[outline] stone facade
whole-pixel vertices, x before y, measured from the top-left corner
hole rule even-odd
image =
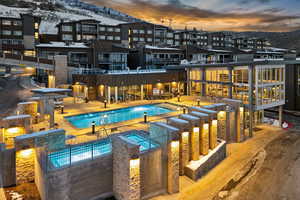
[[[139,146],[130,142],[121,136],[117,136],[113,138],[113,190],[115,198],[119,200],[139,200],[141,196],[140,189],[140,167],[139,150]]]
[[[23,150],[16,152],[16,172],[17,184],[32,182],[34,181],[34,166],[35,150],[33,149],[26,149],[28,150]]]
[[[19,113],[19,114],[24,115],[24,114],[27,115],[31,115],[33,117],[37,116],[38,110],[38,103],[36,102],[21,102],[23,103],[18,103],[18,105],[17,109]]]
[[[207,155],[209,150],[209,125],[210,124],[207,123],[203,124],[203,127],[200,134],[200,151],[201,155]]]

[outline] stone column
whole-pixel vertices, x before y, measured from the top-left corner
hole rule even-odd
[[[283,119],[283,106],[279,106],[279,127],[282,127]]]
[[[187,95],[188,97],[191,93],[191,84],[190,75],[190,71],[191,70],[187,69]]]
[[[240,111],[239,112],[240,118],[239,129],[240,133],[241,141],[245,140],[245,134],[244,129],[245,125],[244,120],[245,122],[245,109],[244,107],[240,107]]]
[[[54,57],[55,65],[54,73],[55,81],[55,86],[57,86],[63,84],[67,84],[68,80],[68,69],[67,56],[65,55],[57,55]]]
[[[218,137],[224,140],[226,140],[227,136],[227,128],[226,130],[227,122],[227,115],[226,111],[220,111],[217,116],[218,125],[217,123],[218,129],[217,127],[218,131]]]
[[[139,149],[139,145],[130,142],[126,139],[121,136],[117,136],[112,139],[113,161],[113,190],[115,198],[119,200],[141,200],[140,173],[140,166]]]
[[[203,123],[203,127],[202,130],[200,134],[200,153],[203,155],[207,155],[209,152],[209,123],[205,123],[204,125]]]
[[[203,69],[201,69],[202,75],[201,77],[202,81],[206,81],[206,71],[203,67]],[[202,96],[206,96],[206,83],[202,82]]]
[[[193,127],[193,130],[191,136],[191,159],[194,160],[199,160],[199,151],[200,153],[199,149],[200,143],[199,145],[200,141],[200,127]]]
[[[171,141],[168,145],[168,182],[167,186],[168,185],[167,189],[169,194],[171,194],[179,192],[179,141],[177,140],[173,140],[175,141]]]
[[[184,175],[184,168],[189,162],[189,132],[182,132],[180,138],[180,175]]]
[[[118,87],[115,87],[115,103],[118,103]]]
[[[218,129],[218,121],[216,120],[212,120],[212,122],[209,133],[209,147],[210,149],[214,149],[217,145],[217,141]]]
[[[230,85],[227,87],[229,87],[228,90],[228,94],[229,92],[228,96],[231,100],[233,96],[233,90],[232,86],[233,82],[232,75],[233,77],[233,70],[231,66],[228,70],[229,70],[229,79]]]
[[[141,88],[141,100],[144,100],[144,89],[143,91],[144,88],[142,83]]]
[[[48,88],[55,88],[56,87],[56,83],[55,85],[56,81],[56,77],[53,75],[48,75]]]
[[[5,148],[5,144],[1,143],[0,146],[0,178],[2,181],[2,186],[4,187],[15,186],[16,184],[16,153],[15,149],[7,149]],[[1,184],[1,180],[0,182]]]

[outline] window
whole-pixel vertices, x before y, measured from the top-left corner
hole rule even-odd
[[[145,40],[145,39],[141,37],[139,40],[142,42],[146,41]]]
[[[120,40],[120,36],[115,36],[115,40]]]
[[[101,32],[105,32],[106,29],[107,28],[102,26],[99,28]]]
[[[180,45],[179,41],[175,41],[175,45],[177,46]]]
[[[135,37],[134,36],[133,41],[138,41],[138,39],[139,38]]]
[[[73,40],[73,38],[71,34],[63,34],[62,36],[62,40],[69,40],[67,41]]]
[[[179,35],[175,35],[175,39],[179,39]]]
[[[11,31],[9,30],[3,30],[2,33],[4,35],[11,35]]]
[[[121,31],[120,28],[115,28],[115,32],[120,32]]]
[[[147,42],[152,42],[152,38],[147,38]]]
[[[36,56],[36,52],[35,51],[27,50],[25,52],[24,50],[24,55],[27,56],[33,57]]]
[[[173,38],[173,33],[169,33],[171,32],[167,33],[167,37],[169,38]]]
[[[140,30],[140,34],[144,34],[146,32],[144,30]]]
[[[79,33],[77,36],[77,40],[80,41],[81,39],[81,35]]]
[[[34,33],[35,39],[39,39],[39,33],[37,32]]]
[[[151,30],[147,30],[147,34],[152,34],[154,32]]]
[[[13,35],[18,36],[22,36],[22,31],[15,31],[14,30]]]
[[[88,33],[96,33],[97,27],[96,29],[96,25],[90,25],[84,24],[86,25],[82,25],[82,31]]]
[[[82,40],[92,40],[96,39],[96,36],[94,35],[82,35]]]
[[[132,32],[136,34],[137,32],[138,34],[138,30],[134,29]]]
[[[101,40],[105,40],[106,38],[106,36],[104,35],[100,35],[99,38]]]
[[[9,20],[2,20],[2,25],[6,25],[10,26],[11,25],[11,21]]]
[[[173,40],[167,40],[167,44],[172,45],[173,44]]]
[[[63,25],[62,27],[62,31],[65,32],[72,32],[72,26],[68,25]]]
[[[113,28],[111,27],[110,27],[106,30],[109,32],[113,32]]]
[[[37,23],[34,24],[35,28],[35,29],[39,29],[39,24]]]
[[[107,36],[107,40],[113,40],[113,36]]]
[[[13,25],[16,26],[22,26],[22,21],[18,20],[14,20],[16,21],[13,21]]]

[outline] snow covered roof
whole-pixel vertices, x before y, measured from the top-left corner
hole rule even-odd
[[[176,51],[181,50],[181,49],[176,48],[162,47],[153,46],[149,45],[145,45],[145,48],[148,49],[164,50],[178,50]]]
[[[21,8],[9,7],[2,5],[0,5],[0,17],[14,18],[18,18],[19,19],[21,17],[20,14],[24,14],[29,12],[29,9],[25,8]]]
[[[232,53],[232,51],[226,50],[212,49],[206,49],[209,51],[221,53]]]
[[[36,47],[53,48],[90,48],[84,43],[73,43],[67,44],[64,42],[52,42],[48,43],[43,43],[36,45]]]
[[[35,89],[31,90],[32,92],[37,93],[41,93],[45,94],[50,93],[55,93],[68,92],[72,91],[71,89],[67,89],[55,88],[45,88],[41,89]]]

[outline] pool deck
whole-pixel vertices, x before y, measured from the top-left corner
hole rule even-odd
[[[64,117],[69,116],[82,114],[87,113],[105,111],[135,106],[148,104],[163,103],[168,103],[187,106],[194,106],[198,103],[188,98],[178,103],[177,98],[166,100],[151,100],[135,101],[123,103],[113,104],[107,105],[107,108],[104,108],[104,103],[97,101],[91,101],[88,103],[78,103],[74,104],[74,99],[71,97],[64,99],[64,114],[60,114],[60,110],[55,112],[55,121],[58,125],[59,128],[65,129],[68,135],[75,135],[79,137],[83,140],[94,140],[98,138],[98,136],[90,134],[91,132],[91,128],[79,129],[71,125]],[[134,129],[141,130],[147,130],[148,124],[143,123],[143,118],[136,119],[107,125],[99,127],[96,127],[96,130],[103,129],[109,130],[113,128],[117,128],[118,129],[117,133]],[[177,116],[183,112],[181,111],[176,111],[158,116],[148,116],[148,121],[164,121],[164,118]],[[212,103],[206,102],[201,102],[201,105],[207,105]]]

